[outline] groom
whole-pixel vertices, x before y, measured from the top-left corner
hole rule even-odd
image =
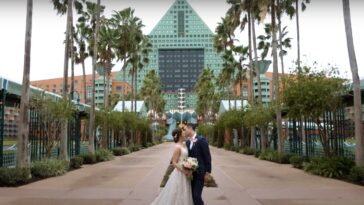
[[[197,136],[195,130],[195,124],[188,124],[182,128],[183,132],[184,132],[185,136],[190,139],[186,141],[186,145],[188,149],[188,153],[189,157],[197,158],[199,167],[198,166],[198,170],[193,173],[193,179],[191,183],[192,189],[192,194],[194,205],[204,205],[202,198],[202,192],[204,185],[204,181],[208,179],[208,177],[211,172],[211,157],[209,147],[206,139],[201,136]]]

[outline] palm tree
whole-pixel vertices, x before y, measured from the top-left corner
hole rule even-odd
[[[343,9],[345,26],[347,42],[350,64],[353,81],[354,99],[354,117],[355,129],[356,149],[355,160],[357,166],[364,166],[364,140],[363,131],[362,118],[361,99],[360,80],[358,74],[358,69],[355,52],[353,39],[352,32],[351,22],[350,5],[350,0],[343,0]]]
[[[296,21],[297,37],[297,64],[299,69],[301,68],[300,63],[300,35],[299,18],[299,0],[295,0],[296,14]],[[301,7],[302,11],[305,11],[306,7],[306,4],[310,3],[310,0],[302,0]]]
[[[122,65],[123,75],[123,81],[126,82],[126,71],[127,67],[131,62],[132,54],[135,53],[136,47],[136,42],[140,42],[142,36],[141,33],[142,24],[139,18],[134,16],[134,10],[130,8],[123,9],[125,10],[115,12],[112,16],[112,20],[113,27],[117,29],[119,38],[115,49],[116,53],[117,59],[122,62],[123,66]],[[123,112],[125,109],[125,90],[123,90],[122,95],[122,99],[123,103],[122,108]]]
[[[211,69],[204,69],[200,75],[197,82],[195,86],[195,91],[198,99],[197,103],[197,107],[196,111],[198,115],[202,116],[203,122],[205,122],[206,118],[210,116],[209,113],[211,113],[213,109],[213,100],[211,100],[211,96],[215,96],[215,89],[213,85],[213,81],[214,77],[213,72]]]
[[[281,135],[282,133],[282,121],[281,108],[279,104],[280,95],[279,88],[278,64],[277,50],[278,50],[277,46],[277,42],[276,11],[276,7],[275,0],[271,0],[271,10],[272,38],[272,45],[273,61],[274,91],[274,99],[277,104],[276,105],[276,116],[277,126],[278,146],[278,152],[281,153],[283,152],[283,140]]]
[[[85,65],[85,61],[89,56],[89,54],[86,49],[87,49],[87,39],[91,33],[90,28],[84,23],[86,22],[79,22],[76,26],[76,31],[74,34],[74,40],[78,47],[73,48],[76,50],[75,57],[75,62],[76,64],[80,64],[82,65],[83,77],[82,84],[83,90],[83,94],[82,98],[84,101],[84,103],[87,103],[87,97],[86,78]]]
[[[100,25],[99,26],[100,18],[100,11],[101,9],[100,0],[97,0],[96,11],[96,15],[95,30],[93,42],[93,49],[92,70],[92,88],[91,107],[90,111],[89,132],[89,144],[88,149],[90,153],[94,153],[95,151],[95,147],[94,143],[95,137],[95,127],[94,129],[95,123],[95,76],[97,56],[98,44],[99,33],[99,29]]]
[[[17,162],[16,166],[20,168],[28,166],[28,158],[29,124],[28,118],[29,102],[29,87],[30,83],[29,79],[30,71],[31,44],[32,24],[33,4],[33,0],[27,0],[27,10],[26,21],[25,44],[24,63],[23,78],[21,96],[20,114],[19,127],[17,147]]]
[[[106,78],[106,88],[104,94],[105,99],[104,108],[108,110],[109,100],[109,95],[110,91],[109,89],[111,70],[112,72],[112,61],[114,57],[114,54],[113,49],[115,46],[117,38],[117,32],[115,29],[111,28],[107,19],[103,18],[100,24],[99,39],[98,51],[99,57],[99,61],[98,63],[102,66],[104,70],[104,74]]]
[[[282,39],[287,35],[288,32],[284,30],[287,28],[285,26],[282,30],[282,23],[281,19],[283,14],[285,13],[292,19],[295,13],[295,9],[293,5],[292,6],[294,0],[277,0],[277,14],[278,26],[279,38],[279,42],[278,46],[280,51],[279,53],[281,64],[282,75],[283,77],[285,73],[284,68],[284,62],[283,57],[288,53],[282,49],[285,44],[286,48],[289,45],[290,48],[290,42],[286,42],[286,41]]]
[[[65,43],[64,64],[63,81],[62,96],[64,100],[67,100],[68,96],[68,69],[69,63],[70,51],[73,50],[73,45],[70,44],[72,36],[73,18],[73,5],[75,5],[75,7],[78,11],[80,13],[82,9],[82,5],[79,1],[67,0],[52,0],[53,5],[58,14],[63,15],[67,12],[66,36]],[[67,146],[67,132],[68,128],[67,126],[68,122],[64,122],[62,126],[61,132],[60,145],[60,158],[63,159],[68,159]],[[73,81],[70,83],[74,83]]]
[[[138,84],[138,70],[142,70],[149,62],[149,60],[148,56],[151,51],[152,45],[150,42],[149,38],[147,36],[143,35],[143,38],[138,49],[137,62],[137,69],[135,69],[134,77],[135,81],[134,90],[135,88],[134,95],[134,107],[136,112],[136,104],[138,93],[137,94],[138,88],[137,82]]]
[[[112,69],[112,62],[114,55],[113,49],[117,39],[117,31],[110,26],[109,20],[103,17],[100,22],[99,41],[98,50],[99,60],[98,65],[104,68],[104,76],[106,80],[106,85],[104,91],[104,108],[106,112],[110,109],[109,107],[110,81],[110,77]],[[107,149],[107,122],[105,121],[102,131],[102,147]]]
[[[162,84],[159,77],[155,71],[156,70],[150,70],[146,75],[143,81],[142,88],[141,86],[140,93],[141,96],[144,100],[149,110],[152,110],[153,114],[153,122],[155,122],[155,115],[163,112],[165,104],[165,102],[162,96]],[[153,133],[153,142],[154,140],[154,131]]]

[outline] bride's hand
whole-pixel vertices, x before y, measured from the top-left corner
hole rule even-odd
[[[191,170],[183,169],[182,172],[184,174],[187,176],[192,176],[192,171]]]

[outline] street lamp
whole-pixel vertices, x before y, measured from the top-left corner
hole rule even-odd
[[[180,124],[182,124],[183,118],[183,110],[186,106],[185,105],[185,90],[184,88],[180,88],[179,90],[178,88],[178,93],[179,97],[177,98],[179,98],[178,103],[179,103],[178,107],[180,110],[181,115]]]
[[[260,74],[262,74],[266,73],[266,72],[268,69],[272,61],[268,60],[256,60],[258,61],[254,61],[254,66],[259,68]]]

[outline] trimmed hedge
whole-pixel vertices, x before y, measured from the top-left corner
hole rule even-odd
[[[289,160],[290,164],[295,168],[302,169],[303,167],[304,158],[302,156],[294,155],[290,157]]]
[[[70,159],[70,168],[72,169],[76,169],[81,168],[83,164],[84,158],[80,156],[76,156]]]
[[[241,149],[240,148],[239,153],[240,153],[248,155],[254,155],[255,154],[257,150],[249,147],[245,147]]]
[[[95,152],[96,160],[98,162],[110,161],[111,160],[115,157],[114,156],[112,152],[106,149],[100,149]]]
[[[359,167],[355,166],[351,168],[350,173],[348,177],[348,178],[354,182],[364,184],[364,167]]]
[[[353,160],[347,158],[341,157],[334,157],[330,159],[322,157],[323,158],[311,158],[310,162],[304,163],[304,170],[310,173],[326,177],[333,178],[342,178],[350,174],[350,171],[355,164]]]
[[[114,155],[117,156],[121,156],[125,155],[130,154],[130,150],[126,147],[117,147],[119,148],[115,148],[112,150]]]
[[[129,148],[130,152],[134,152],[138,151],[142,149],[141,145],[137,145],[131,144],[128,146],[128,150]]]
[[[0,186],[17,186],[28,183],[31,179],[31,172],[30,168],[0,168]]]
[[[33,176],[34,177],[42,179],[51,177],[58,176],[65,174],[69,168],[69,164],[67,161],[63,161],[55,159],[44,159],[46,160],[39,161],[34,163],[31,168],[31,172]]]
[[[86,164],[95,164],[97,162],[96,157],[94,154],[90,153],[86,153],[86,154],[79,155],[83,158],[83,163]]]

